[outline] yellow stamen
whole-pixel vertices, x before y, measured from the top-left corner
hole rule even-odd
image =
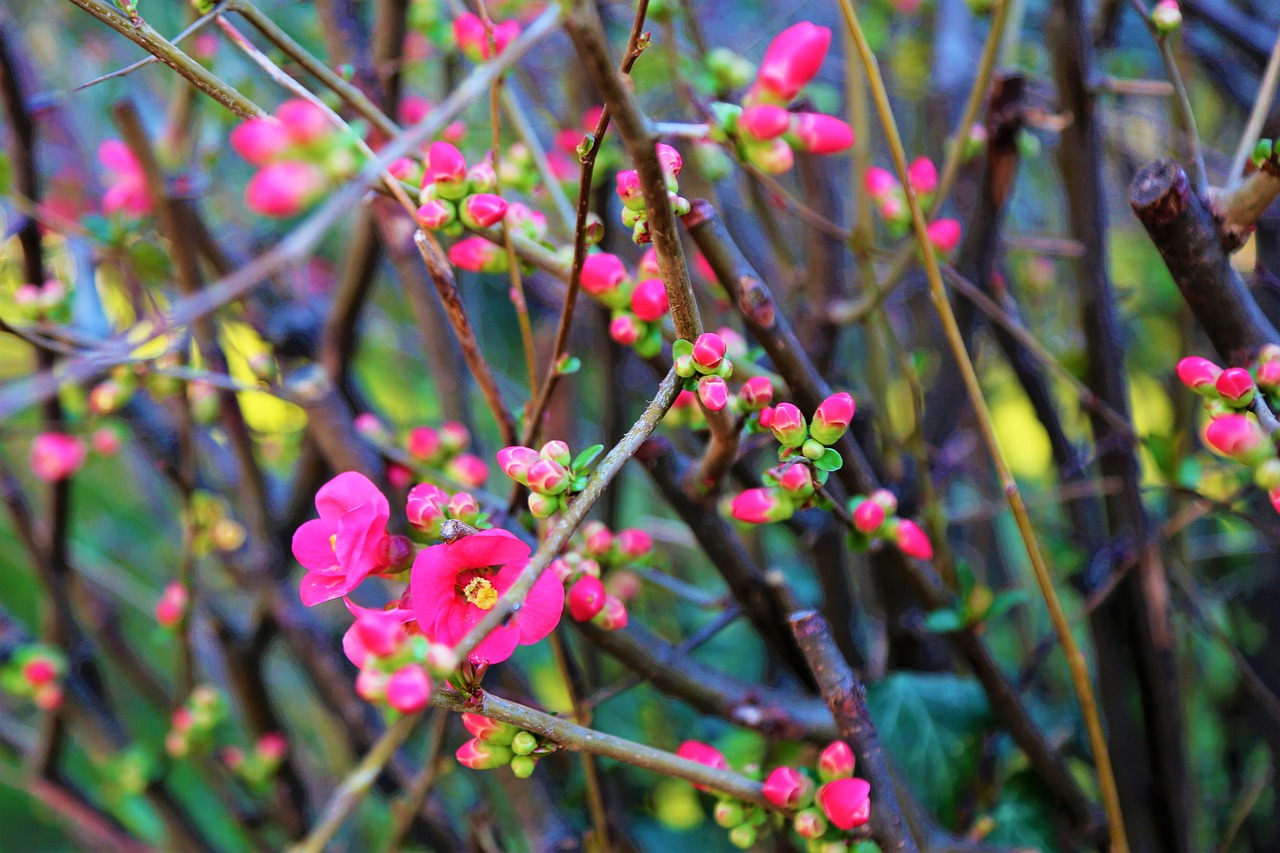
[[[337,537],[335,533],[329,537],[330,546],[332,550],[336,553],[336,541]]]
[[[488,579],[480,577],[476,577],[469,582],[463,591],[466,600],[486,612],[494,607],[499,597],[497,591]]]

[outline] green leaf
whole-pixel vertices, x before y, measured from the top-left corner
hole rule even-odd
[[[692,355],[693,351],[693,343],[686,339],[681,338],[674,341],[672,345],[672,356],[673,360],[683,355]]]
[[[578,456],[574,458],[570,466],[572,471],[578,472],[591,465],[602,452],[605,447],[601,444],[597,444],[583,450]]]
[[[557,374],[563,376],[577,373],[581,369],[582,363],[578,357],[566,356],[557,364]]]
[[[839,470],[843,464],[843,460],[839,452],[832,448],[826,448],[822,456],[814,462],[815,467],[823,471],[833,472]]]
[[[1020,848],[1038,849],[1044,853],[1053,853],[1058,850],[1053,829],[1055,818],[1051,804],[1032,779],[1026,774],[1021,774],[1008,781],[1003,788],[999,802],[990,814],[995,826],[993,831],[985,838],[988,842]]]
[[[924,625],[927,630],[936,633],[945,633],[957,631],[964,627],[964,621],[958,612],[950,609],[944,608],[929,613],[925,618]]]
[[[1018,589],[1004,592],[997,595],[993,600],[987,612],[983,617],[984,621],[994,619],[1005,614],[1020,604],[1027,602],[1030,598],[1025,590]]]

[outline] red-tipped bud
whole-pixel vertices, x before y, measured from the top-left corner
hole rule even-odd
[[[777,476],[777,484],[779,488],[791,494],[801,498],[805,498],[813,494],[815,487],[810,466],[804,463],[793,463],[787,465]]]
[[[825,782],[852,776],[855,765],[855,760],[852,750],[845,741],[833,741],[820,754],[818,769],[820,778]]]
[[[878,201],[889,195],[899,188],[899,184],[895,177],[887,170],[877,167],[869,167],[864,174],[864,186],[871,198]]]
[[[847,831],[866,824],[870,818],[870,785],[866,780],[855,778],[843,778],[824,785],[817,792],[817,802],[831,823],[840,829]]]
[[[423,181],[423,187],[434,183],[438,189],[463,187],[466,183],[468,170],[465,158],[456,146],[446,142],[436,141],[429,147]]]
[[[463,744],[455,753],[458,762],[464,766],[474,770],[487,770],[507,766],[515,755],[509,747],[488,742],[477,739],[473,739]]]
[[[237,126],[230,134],[229,141],[232,148],[249,163],[257,167],[263,167],[282,155],[290,146],[292,142],[289,132],[278,120],[260,117],[250,119]]]
[[[831,154],[846,150],[854,145],[854,133],[851,127],[843,121],[833,116],[819,113],[800,113],[795,116],[792,132],[805,151],[819,155]]]
[[[439,454],[441,447],[441,442],[438,432],[433,428],[426,426],[419,426],[410,430],[406,442],[406,451],[413,458],[424,461],[431,461]]]
[[[616,193],[623,204],[628,210],[639,211],[644,209],[644,202],[640,179],[636,170],[624,170],[617,173],[616,178]]]
[[[617,533],[616,540],[619,551],[624,555],[633,559],[638,559],[648,555],[653,547],[653,541],[651,536],[643,530],[628,528]]]
[[[938,181],[938,174],[934,163],[926,157],[920,157],[913,161],[908,168],[908,179],[913,189],[920,195],[929,195],[937,189]]]
[[[507,202],[500,196],[488,193],[478,193],[469,196],[464,200],[460,208],[460,218],[465,225],[471,228],[486,228],[501,222],[507,210]]]
[[[621,260],[615,255],[602,252],[590,255],[584,260],[581,276],[581,286],[589,294],[599,297],[614,291],[627,279],[626,270]]]
[[[528,485],[527,473],[530,467],[542,460],[538,452],[531,448],[520,446],[511,446],[499,450],[496,456],[497,463],[508,477],[524,485]]]
[[[602,582],[597,578],[589,576],[584,576],[573,584],[566,597],[571,616],[576,621],[582,622],[591,620],[605,608],[606,593]]]
[[[442,444],[449,453],[457,453],[467,449],[471,439],[469,431],[465,425],[456,421],[447,421],[440,425],[439,430]]]
[[[564,492],[569,485],[570,477],[566,468],[558,463],[540,458],[529,467],[526,474],[526,485],[535,492],[545,495],[558,495]]]
[[[479,62],[491,58],[489,35],[482,20],[472,13],[466,12],[454,19],[453,29],[456,42],[466,57],[474,62]],[[492,23],[493,47],[499,55],[520,33],[521,29],[517,21],[506,21],[499,23]]]
[[[104,426],[95,430],[91,436],[91,443],[94,451],[103,456],[109,457],[115,455],[120,449],[122,445],[122,440],[117,430],[109,426]]]
[[[386,427],[374,413],[364,412],[354,418],[353,425],[357,433],[372,440],[385,440],[388,434]]]
[[[476,738],[482,741],[503,746],[509,746],[515,735],[520,731],[518,727],[476,714],[464,713],[461,716],[465,728]]]
[[[778,808],[790,810],[806,805],[813,792],[813,782],[796,768],[781,766],[774,769],[764,782],[763,789],[764,796]]]
[[[178,625],[186,614],[189,598],[187,590],[180,582],[170,582],[164,589],[161,596],[155,605],[154,614],[157,622],[163,627],[171,629]]]
[[[423,229],[432,231],[445,228],[453,223],[457,218],[457,208],[450,202],[443,199],[431,199],[417,209],[416,220]]]
[[[325,178],[320,169],[308,163],[296,162],[279,162],[268,165],[255,174],[246,187],[245,202],[250,209],[262,215],[282,218],[296,215],[318,198],[325,188]]]
[[[693,360],[701,373],[713,373],[718,370],[724,359],[727,347],[725,342],[721,336],[715,333],[710,332],[701,334],[694,343],[692,353]]]
[[[445,509],[449,502],[449,495],[435,485],[423,483],[415,486],[409,491],[406,502],[406,516],[412,526],[427,531],[438,531],[439,523],[443,520]]]
[[[727,406],[729,393],[727,385],[722,377],[715,375],[710,375],[701,377],[697,386],[697,393],[703,405],[709,410],[714,412],[723,410]]]
[[[47,685],[56,681],[59,675],[59,667],[54,661],[44,657],[34,657],[24,664],[22,670],[23,677],[31,686],[38,687]]]
[[[899,549],[906,555],[922,560],[930,560],[933,556],[933,547],[927,535],[916,523],[908,519],[900,519],[896,526],[895,539]]]
[[[801,22],[784,30],[776,36],[767,49],[757,75],[757,85],[782,103],[790,102],[799,92],[818,72],[825,58],[831,39],[831,30],[808,22]]]
[[[547,442],[540,448],[539,455],[544,459],[555,462],[565,467],[570,465],[572,458],[571,450],[565,441],[557,440],[552,440]]]
[[[300,98],[287,100],[278,106],[274,114],[294,142],[305,144],[315,141],[334,132],[335,128],[330,122],[323,109],[313,102]]]
[[[610,337],[619,344],[632,347],[641,336],[642,330],[639,320],[629,313],[619,313],[611,320],[609,330]]]
[[[850,425],[856,410],[855,402],[852,396],[845,391],[827,397],[817,408],[810,426],[810,436],[825,445],[832,445],[843,435]]]
[[[582,531],[585,542],[585,552],[594,557],[601,557],[608,554],[613,547],[615,541],[613,534],[606,525],[598,521],[592,521],[585,524]]]
[[[1269,389],[1274,389],[1280,386],[1280,361],[1271,360],[1260,362],[1256,368],[1256,379],[1259,386]]]
[[[961,237],[961,226],[958,220],[952,219],[939,219],[927,225],[927,236],[937,251],[945,255],[954,251],[959,244]]]
[[[1216,392],[1215,383],[1224,370],[1206,358],[1194,356],[1181,359],[1178,364],[1176,370],[1179,379],[1189,388],[1207,396],[1214,396]]]
[[[737,520],[753,524],[761,524],[782,521],[794,515],[794,508],[789,500],[784,499],[776,490],[765,488],[752,488],[741,493],[732,500],[730,508],[731,515]]]
[[[677,756],[718,770],[728,770],[729,766],[726,758],[719,750],[707,744],[692,740],[681,743],[677,750]],[[694,785],[700,790],[706,790],[704,786]]]
[[[1217,418],[1210,422],[1205,432],[1205,439],[1212,448],[1241,462],[1259,455],[1259,451],[1265,449],[1265,437],[1260,427],[1252,418],[1241,414],[1229,414]]]
[[[59,432],[42,432],[33,439],[30,454],[30,463],[33,474],[42,481],[52,483],[64,480],[76,473],[84,462],[87,451],[84,443],[79,437]]]
[[[479,457],[473,454],[462,453],[449,460],[445,467],[445,473],[453,480],[470,488],[479,488],[487,481],[489,470],[487,464]]]
[[[661,279],[651,278],[640,281],[636,286],[632,294],[630,304],[632,312],[641,320],[648,322],[653,322],[662,318],[669,310],[668,296],[665,285]]]
[[[793,822],[793,826],[798,835],[809,840],[817,839],[825,833],[828,827],[828,821],[819,809],[813,808],[808,808],[798,812]]]
[[[772,417],[769,426],[777,440],[785,447],[793,448],[800,447],[808,437],[807,426],[804,416],[794,404],[784,402],[773,408]]]
[[[401,668],[391,675],[386,682],[385,693],[387,703],[394,709],[403,714],[413,714],[425,708],[429,701],[431,692],[430,678],[425,670],[417,664]]]
[[[450,261],[460,268],[474,272],[502,272],[508,269],[508,261],[505,251],[500,247],[479,236],[475,236],[462,240],[450,247],[448,254]]]
[[[762,410],[770,404],[775,393],[770,378],[759,376],[750,379],[744,384],[739,393],[739,399],[744,410],[749,412]]]
[[[268,732],[259,737],[255,744],[255,751],[260,759],[269,764],[275,765],[282,761],[288,751],[288,738],[280,732]]]
[[[738,119],[738,129],[746,137],[759,141],[766,141],[776,138],[788,130],[791,124],[792,116],[785,108],[771,104],[759,104],[745,108]]]
[[[794,151],[784,138],[778,137],[764,142],[756,143],[745,146],[746,159],[763,172],[770,175],[781,175],[791,170],[794,165]]]
[[[1249,371],[1242,368],[1232,367],[1221,372],[1215,383],[1216,390],[1227,403],[1236,408],[1244,408],[1251,403],[1255,395],[1255,385]]]
[[[682,159],[677,149],[664,143],[658,143],[656,147],[657,157],[664,174],[671,178],[678,177],[682,169]]]
[[[875,501],[868,499],[858,504],[852,514],[854,527],[861,533],[868,536],[875,534],[881,527],[886,519],[886,512],[884,507]]]
[[[481,508],[475,497],[466,492],[459,492],[450,498],[447,509],[450,517],[464,521],[469,521],[481,514]]]
[[[625,605],[620,599],[608,593],[605,598],[604,606],[594,619],[593,623],[604,630],[613,631],[620,630],[626,627],[629,621],[629,615]]]

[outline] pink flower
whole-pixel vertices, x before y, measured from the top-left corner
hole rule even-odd
[[[126,144],[119,140],[112,139],[103,142],[98,149],[98,159],[109,173],[110,185],[103,196],[103,213],[109,215],[120,211],[130,217],[139,217],[152,212],[152,201],[146,186],[146,179],[140,163]]]
[[[467,197],[460,207],[460,217],[465,225],[471,228],[486,228],[501,222],[508,208],[507,202],[499,195],[488,193],[476,193]]]
[[[729,769],[728,761],[722,753],[710,745],[692,740],[681,743],[677,750],[677,756],[715,769],[725,771]],[[701,790],[708,790],[704,787],[695,783],[695,787]]]
[[[87,452],[84,443],[79,437],[59,432],[44,432],[35,436],[32,443],[30,455],[30,463],[33,474],[40,480],[50,483],[62,481],[76,473],[83,464]]]
[[[489,475],[488,465],[479,457],[473,454],[462,453],[453,458],[445,465],[445,473],[453,480],[469,488],[478,488],[484,485]]]
[[[162,627],[173,628],[181,621],[186,612],[189,599],[186,588],[178,582],[170,582],[164,589],[161,596],[155,605],[154,614],[156,620]]]
[[[462,240],[450,247],[448,254],[450,261],[460,268],[474,272],[502,272],[508,269],[506,252],[500,247],[479,236],[474,236]]]
[[[394,709],[403,714],[413,714],[425,708],[429,701],[431,692],[430,677],[422,667],[416,664],[410,664],[394,672],[387,680],[385,687],[386,702]]]
[[[602,252],[590,255],[584,259],[580,282],[583,289],[591,295],[599,297],[616,290],[627,278],[626,270],[622,262],[617,256]]]
[[[401,602],[396,602],[387,609],[364,608],[353,603],[348,599],[344,603],[355,618],[350,628],[344,633],[342,644],[345,655],[357,667],[363,667],[370,656],[384,658],[393,655],[409,637],[404,625],[414,618],[412,610],[404,607]]]
[[[669,301],[665,285],[661,279],[651,278],[639,282],[632,293],[630,305],[633,313],[641,320],[648,322],[653,322],[662,318],[669,309]]]
[[[856,410],[856,405],[852,396],[845,391],[827,397],[817,408],[810,426],[811,437],[826,445],[834,444],[848,429]]]
[[[700,335],[694,343],[692,353],[693,360],[701,372],[708,373],[715,372],[723,362],[727,347],[723,338],[716,333],[708,332]]]
[[[938,183],[938,174],[934,163],[926,157],[919,157],[908,166],[908,179],[913,189],[920,195],[929,195],[936,190]]]
[[[1249,371],[1242,368],[1234,367],[1222,371],[1217,378],[1215,385],[1217,391],[1227,403],[1236,408],[1242,408],[1248,406],[1255,396],[1255,387]]]
[[[728,389],[724,379],[717,375],[702,376],[697,385],[697,393],[703,405],[709,410],[715,412],[722,411],[728,404]]]
[[[252,210],[264,216],[283,218],[296,215],[316,200],[326,187],[323,171],[308,163],[288,161],[270,164],[255,174],[246,188],[245,203]]]
[[[774,391],[771,381],[766,377],[751,377],[742,387],[739,393],[739,398],[745,411],[757,411],[769,405],[773,397]]]
[[[884,523],[886,516],[885,508],[873,500],[868,499],[861,502],[852,513],[854,527],[860,532],[868,536],[874,534]]]
[[[370,574],[389,566],[391,543],[385,527],[391,515],[388,500],[368,478],[358,472],[345,472],[335,477],[318,490],[315,501],[320,518],[307,521],[294,533],[291,552],[307,571],[300,589],[303,604],[310,606],[348,594]]]
[[[920,560],[930,560],[933,556],[933,549],[927,535],[916,523],[908,519],[900,519],[896,531],[896,541],[899,548],[903,553]]]
[[[489,59],[491,55],[489,40],[483,21],[477,15],[467,12],[458,16],[453,23],[454,38],[465,56],[475,62]],[[500,23],[493,23],[493,35],[495,51],[500,54],[521,32],[520,24],[514,20]]]
[[[410,586],[412,599],[419,626],[430,640],[455,647],[510,587],[527,564],[530,552],[529,546],[508,532],[496,529],[482,531],[445,544],[432,546],[420,551],[411,569]],[[518,645],[537,643],[554,629],[560,618],[564,603],[564,589],[553,574],[544,572],[534,584],[517,613],[503,625],[494,629],[471,654],[472,661],[494,663],[506,660]]]
[[[335,131],[324,111],[317,105],[305,99],[291,99],[280,104],[275,111],[275,116],[288,132],[293,141],[300,144],[311,143]]]
[[[570,587],[567,598],[568,607],[573,620],[580,622],[589,621],[602,611],[605,605],[606,593],[602,582],[596,577],[584,575]]]
[[[790,128],[792,115],[782,107],[771,104],[758,104],[744,109],[738,120],[738,129],[745,135],[756,140],[765,141],[779,136]]]
[[[877,167],[869,167],[866,171],[864,177],[864,186],[871,198],[877,201],[887,196],[899,187],[898,181],[891,173],[884,169]]]
[[[852,750],[845,741],[833,741],[821,753],[819,759],[819,774],[823,781],[829,782],[836,779],[848,777],[853,775],[855,764],[855,760]]]
[[[277,120],[264,117],[251,118],[237,126],[230,134],[229,141],[232,148],[249,163],[257,167],[266,166],[285,152],[292,143],[288,130]]]
[[[784,402],[774,407],[770,427],[776,439],[785,447],[795,448],[803,444],[808,435],[806,422],[804,417],[795,405]]]
[[[788,28],[777,35],[767,49],[757,75],[758,85],[783,103],[788,102],[795,98],[801,89],[816,75],[825,59],[831,38],[831,30],[809,22],[802,22]]]
[[[764,796],[777,807],[784,809],[792,809],[804,805],[813,791],[813,782],[793,767],[781,766],[774,769],[764,782],[763,789]]]
[[[1211,361],[1200,357],[1192,356],[1181,359],[1178,364],[1176,370],[1179,379],[1190,389],[1210,395],[1215,391],[1214,384],[1223,370]]]
[[[840,829],[847,831],[867,823],[870,817],[870,785],[867,781],[857,778],[842,778],[824,785],[817,791],[817,802],[831,823]]]
[[[783,499],[774,490],[766,488],[753,488],[738,494],[731,502],[730,513],[736,519],[747,523],[761,524],[785,520],[794,513],[794,509],[789,501]]]
[[[928,224],[927,229],[927,235],[929,240],[937,250],[943,254],[949,254],[957,248],[961,238],[961,226],[958,220],[952,219],[940,219]]]
[[[798,113],[795,117],[794,135],[800,142],[804,150],[810,153],[821,155],[836,153],[850,148],[854,143],[854,134],[852,128],[845,122],[833,116],[817,113]]]

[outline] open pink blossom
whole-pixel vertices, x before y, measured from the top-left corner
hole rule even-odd
[[[506,530],[493,529],[466,536],[454,542],[432,546],[422,550],[414,561],[410,577],[411,597],[420,628],[431,641],[455,647],[509,589],[529,561],[530,547]],[[508,659],[517,645],[536,643],[548,635],[559,622],[564,607],[564,588],[554,574],[546,571],[534,584],[517,613],[505,624],[493,630],[469,655],[473,663],[496,663]]]
[[[292,553],[308,572],[301,584],[300,594],[304,604],[310,606],[349,594],[370,574],[388,567],[391,555],[391,538],[385,529],[390,516],[389,501],[368,478],[358,472],[345,472],[335,477],[318,490],[315,503],[321,518],[308,521],[298,528],[292,540]]]
[[[414,612],[398,600],[386,609],[364,608],[346,599],[345,604],[355,618],[351,626],[345,633],[342,640],[343,651],[349,660],[358,667],[363,667],[368,656],[383,657],[393,654],[408,637],[405,624],[414,619]]]

